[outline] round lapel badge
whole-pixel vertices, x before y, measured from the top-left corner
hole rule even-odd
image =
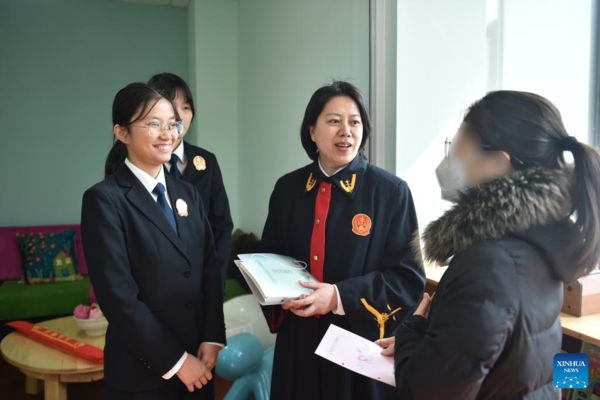
[[[204,158],[200,156],[196,156],[195,158],[194,156],[193,162],[196,169],[196,170],[200,171],[202,170],[206,170],[206,162]]]
[[[357,235],[362,236],[366,236],[370,234],[370,230],[372,225],[372,222],[369,216],[365,214],[357,214],[352,221],[352,231]]]
[[[182,199],[181,198],[176,201],[176,208],[179,216],[183,217],[187,217],[188,215],[188,206],[186,202]]]

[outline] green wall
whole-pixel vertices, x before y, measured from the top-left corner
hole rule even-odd
[[[89,187],[102,179],[104,160],[112,142],[111,105],[116,91],[128,83],[147,79],[154,73],[168,71],[178,74],[189,82],[195,97],[197,112],[188,140],[217,154],[230,200],[235,226],[260,235],[266,218],[269,197],[278,177],[310,162],[300,144],[299,129],[304,110],[312,93],[319,87],[336,79],[346,79],[357,85],[368,98],[369,44],[368,0],[193,0],[187,9],[141,5],[108,0],[1,0],[0,8],[0,85],[3,89],[0,117],[5,126],[2,134],[9,144],[1,165],[6,172],[0,183],[5,190],[0,199],[0,226],[80,222],[81,195]]]
[[[147,80],[154,73],[169,71],[188,77],[188,38],[186,9],[140,5],[106,0],[1,0],[0,5],[0,87],[2,91],[0,102],[0,116],[3,145],[0,206],[0,226],[75,223],[80,222],[81,200],[84,191],[103,178],[104,161],[112,142],[111,106],[115,93],[128,83]]]
[[[369,66],[369,17],[367,0],[238,0],[238,80],[239,84],[238,101],[239,118],[240,212],[239,225],[245,230],[261,235],[267,212],[269,198],[277,178],[310,162],[300,143],[299,129],[306,106],[314,90],[336,78],[346,79],[358,86],[368,98]]]
[[[234,224],[238,227],[239,215],[239,175],[238,104],[237,100],[238,80],[237,43],[237,2],[233,0],[192,0],[188,8],[190,76],[189,83],[194,94],[196,113],[195,121],[192,126],[194,136],[192,142],[216,154],[222,173],[230,204]]]

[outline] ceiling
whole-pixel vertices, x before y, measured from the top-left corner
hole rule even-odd
[[[190,2],[190,0],[115,0],[118,1],[149,5],[168,6],[186,8]]]

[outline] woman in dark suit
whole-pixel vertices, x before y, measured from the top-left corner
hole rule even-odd
[[[401,321],[412,311],[424,288],[425,278],[419,259],[419,247],[413,247],[413,239],[418,237],[417,219],[411,194],[407,184],[399,178],[368,163],[362,153],[371,131],[369,117],[362,94],[351,84],[338,81],[316,90],[308,104],[301,130],[302,145],[313,162],[279,179],[271,197],[268,216],[262,236],[262,251],[290,256],[307,263],[310,271],[321,283],[304,285],[315,291],[310,295],[281,306],[262,307],[272,333],[278,332],[274,358],[271,398],[278,400],[306,399],[315,400],[338,399],[386,399],[394,396],[392,387],[349,371],[313,354],[331,323],[371,340],[379,339],[385,332],[393,333]]]
[[[225,345],[225,333],[219,264],[209,223],[197,190],[187,183],[164,174],[163,164],[170,160],[172,147],[181,129],[178,113],[173,104],[165,95],[142,83],[134,83],[118,92],[113,105],[113,122],[116,141],[106,161],[106,179],[86,191],[83,198],[82,221],[82,239],[90,274],[98,300],[109,322],[105,351],[105,399],[160,399],[207,398],[202,388],[212,377],[211,372],[219,351]]]
[[[217,252],[221,260],[220,267],[223,285],[225,284],[231,248],[231,239],[233,227],[229,203],[220,168],[215,155],[207,150],[184,141],[184,138],[194,119],[195,113],[194,100],[190,89],[183,79],[173,73],[162,73],[153,76],[147,84],[166,94],[174,103],[183,123],[183,131],[178,137],[173,146],[170,161],[165,164],[169,175],[177,179],[181,179],[194,185],[201,196],[210,225],[212,230]]]

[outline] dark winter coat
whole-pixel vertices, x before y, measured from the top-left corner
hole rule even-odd
[[[398,398],[403,400],[416,399],[440,399],[457,400],[480,399],[511,399],[546,400],[559,398],[558,390],[553,387],[553,356],[560,352],[562,332],[559,316],[563,301],[563,283],[575,280],[574,256],[567,251],[567,238],[576,233],[570,219],[572,176],[569,170],[530,169],[512,174],[469,190],[453,208],[427,228],[423,236],[425,257],[428,262],[442,263],[452,257],[449,267],[440,282],[427,319],[417,316],[409,317],[397,330],[395,357]]]

